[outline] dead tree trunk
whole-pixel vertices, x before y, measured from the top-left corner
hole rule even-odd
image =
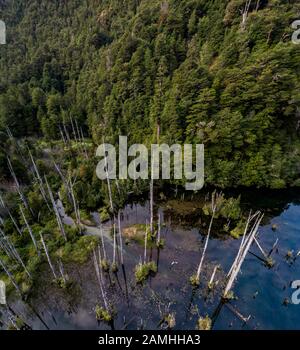
[[[217,270],[219,266],[217,264],[214,269],[212,275],[208,284],[208,286],[211,290],[212,289],[214,285],[214,281]]]
[[[147,262],[147,242],[148,238],[147,225],[147,221],[146,223],[145,235],[144,250],[144,264],[148,263]]]
[[[250,7],[252,0],[247,0],[245,4],[245,5],[242,15],[242,21],[241,26],[244,30],[246,23],[246,22],[248,15]]]
[[[61,259],[58,259],[58,264],[60,273],[63,280],[66,285],[66,281],[67,282],[66,276],[64,272],[64,269],[63,264]]]
[[[72,196],[71,196],[68,182],[66,178],[63,174],[61,170],[58,165],[54,162],[53,161],[54,165],[54,166],[57,172],[61,178],[62,181],[66,190],[68,199],[71,204],[73,204]]]
[[[33,243],[36,250],[39,256],[39,251],[36,240],[35,239],[34,235],[30,226],[31,225],[29,225],[23,210],[21,206],[20,207],[20,211],[23,218],[23,219],[28,231]]]
[[[152,236],[153,234],[153,208],[154,204],[153,197],[153,188],[154,184],[153,179],[153,160],[151,160],[151,171],[150,188],[150,232]]]
[[[103,229],[101,221],[100,224],[100,233],[102,246],[103,252],[104,260],[107,261],[107,258],[105,246],[103,234]]]
[[[22,191],[18,180],[15,174],[10,160],[8,156],[7,158],[8,162],[8,166],[11,174],[15,183],[17,191],[20,197],[20,198],[24,205],[27,210],[34,216],[34,214],[31,209],[25,196]]]
[[[44,185],[38,169],[36,164],[34,160],[30,151],[29,152],[29,156],[30,154],[31,161],[33,165],[37,180],[38,180],[40,191],[43,198],[49,209],[50,211],[50,208],[46,194],[45,190],[44,189]]]
[[[243,263],[248,252],[254,240],[258,230],[260,224],[262,220],[264,215],[260,213],[257,215],[255,215],[250,218],[249,217],[248,224],[250,224],[253,220],[255,216],[256,218],[254,225],[253,225],[251,230],[242,247],[239,251],[238,255],[231,269],[231,272],[229,276],[228,282],[225,288],[223,298],[227,298],[229,291],[231,290]]]
[[[40,232],[40,236],[43,247],[48,261],[48,263],[55,279],[56,280],[57,280],[57,276],[56,274],[50,258],[46,245],[43,238],[42,234]]]
[[[12,215],[9,209],[5,204],[0,194],[0,203],[2,207],[6,210],[16,229],[20,236],[21,235],[22,237],[22,233],[20,229]]]
[[[161,215],[159,212],[158,217],[158,222],[157,237],[157,245],[159,248],[161,237]]]
[[[259,8],[260,4],[260,0],[257,0],[256,7],[255,11],[257,12]]]
[[[203,263],[205,256],[212,227],[212,226],[217,208],[217,202],[219,195],[218,195],[214,192],[212,196],[212,202],[211,204],[212,214],[208,231],[204,247],[202,255],[198,268],[196,276],[196,281],[199,281],[200,279],[200,275],[202,268]]]
[[[74,185],[71,180],[71,177],[69,177],[69,188],[73,204],[74,208],[75,215],[76,219],[76,222],[80,229],[80,223],[81,223],[79,207],[75,197],[73,187]]]
[[[123,245],[122,234],[121,226],[120,211],[118,213],[118,227],[120,243],[120,250],[121,260],[121,264],[124,265],[123,249]]]
[[[64,145],[66,146],[67,144],[63,131],[63,130],[59,124],[59,129],[62,140]]]
[[[13,276],[7,268],[6,266],[0,258],[0,265],[7,275],[17,291],[22,295],[21,289],[19,287]]]
[[[89,159],[87,150],[86,145],[84,141],[84,137],[82,128],[80,128],[81,138],[83,146],[84,152],[87,160],[88,159]]]
[[[74,141],[75,139],[76,144],[78,144],[78,140],[77,139],[75,130],[73,120],[71,116],[70,117],[71,125],[73,133]]]
[[[94,265],[98,282],[100,287],[101,294],[104,302],[105,308],[108,312],[109,310],[108,303],[106,297],[104,289],[104,285],[103,287],[100,273],[99,262],[98,264],[96,253],[94,249],[93,255]]]
[[[61,233],[65,240],[66,241],[67,241],[67,237],[64,228],[63,223],[55,202],[54,197],[48,182],[46,177],[45,176],[45,180],[48,191],[53,208],[55,214],[59,229],[60,229]]]
[[[0,228],[0,233],[4,239],[7,244],[9,249],[8,250],[10,253],[11,257],[17,261],[17,262],[21,264],[21,265],[24,269],[27,275],[31,278],[32,278],[25,264],[22,259],[17,250],[13,244],[8,237],[6,237],[4,233]]]
[[[115,269],[116,266],[116,254],[117,246],[116,231],[115,218],[114,216],[113,223],[113,265]]]

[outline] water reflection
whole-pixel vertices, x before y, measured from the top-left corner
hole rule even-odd
[[[151,257],[158,264],[158,272],[155,277],[151,277],[143,287],[135,284],[134,269],[143,253],[143,247],[137,243],[130,242],[125,248],[124,266],[120,267],[118,274],[104,274],[107,295],[116,312],[114,327],[118,329],[157,329],[166,313],[174,313],[176,320],[176,329],[195,329],[198,317],[208,314],[212,319],[214,329],[300,329],[300,307],[289,303],[293,291],[290,287],[292,281],[300,278],[300,269],[299,260],[295,258],[300,249],[300,201],[289,196],[264,194],[252,201],[253,193],[243,195],[243,209],[247,210],[256,206],[265,210],[267,218],[265,224],[259,230],[259,241],[266,251],[270,250],[278,238],[278,244],[272,255],[276,264],[271,270],[259,259],[261,255],[257,247],[253,246],[244,263],[234,289],[235,294],[239,297],[228,305],[221,303],[222,281],[229,269],[238,250],[240,242],[231,238],[224,239],[213,237],[208,246],[206,261],[202,278],[204,283],[200,289],[194,291],[189,283],[189,278],[194,272],[199,261],[202,242],[201,230],[198,226],[197,220],[178,224],[179,217],[163,205],[159,209],[164,225],[162,229],[162,236],[166,241],[164,249],[152,248]],[[37,295],[31,302],[30,306],[18,301],[9,302],[15,313],[22,316],[28,326],[34,329],[111,329],[111,326],[96,322],[94,309],[97,303],[102,304],[92,263],[90,261],[83,266],[67,266],[68,273],[78,286],[71,293],[59,290],[48,283],[47,272],[44,273]],[[147,202],[143,205],[139,204],[129,205],[125,208],[122,218],[122,228],[135,224],[144,224],[148,218],[149,206]],[[217,274],[218,286],[212,291],[208,291],[207,284],[213,269],[218,263],[222,268]],[[109,232],[112,223],[108,222],[104,224],[105,243],[111,243]],[[89,234],[99,235],[98,227],[89,229]],[[112,244],[106,244],[108,256],[112,257]],[[242,320],[251,316],[247,323]],[[193,202],[197,202],[197,198],[193,198]]]

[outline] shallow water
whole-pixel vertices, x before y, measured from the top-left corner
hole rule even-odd
[[[202,284],[200,289],[193,291],[189,283],[189,278],[195,271],[200,260],[203,243],[203,237],[196,221],[185,222],[183,226],[178,223],[178,215],[167,210],[163,206],[159,208],[165,225],[162,230],[162,237],[166,242],[164,250],[148,249],[148,256],[158,263],[158,273],[147,281],[144,286],[136,286],[133,269],[143,255],[143,247],[136,243],[132,243],[124,247],[125,276],[120,266],[117,276],[111,274],[110,279],[106,276],[106,292],[116,311],[114,329],[155,329],[160,328],[159,323],[165,314],[174,313],[176,320],[176,329],[195,329],[198,317],[208,315],[214,320],[213,329],[300,329],[300,305],[282,304],[285,299],[290,301],[293,291],[290,285],[292,281],[300,279],[300,257],[295,260],[286,258],[287,251],[293,251],[294,257],[300,249],[300,204],[295,200],[279,202],[273,199],[273,208],[266,210],[267,216],[266,223],[259,229],[259,241],[267,253],[278,237],[278,249],[272,255],[276,265],[270,270],[254,255],[248,254],[234,287],[234,292],[238,299],[230,302],[230,305],[219,305],[223,287],[222,282],[234,259],[241,241],[230,238],[212,238],[209,243],[202,276]],[[111,329],[108,325],[97,323],[93,309],[97,303],[101,305],[102,300],[97,283],[93,263],[90,261],[82,267],[66,266],[67,272],[75,282],[71,293],[63,291],[48,283],[49,275],[47,271],[43,275],[38,297],[32,301],[35,313],[28,306],[19,301],[11,302],[12,309],[24,319],[34,329],[78,329]],[[147,201],[145,204],[129,205],[125,208],[122,220],[122,228],[139,223],[144,224],[149,217],[149,207]],[[213,269],[218,264],[222,266],[215,279],[220,281],[218,286],[209,294],[207,284]],[[112,256],[111,237],[106,233],[105,242],[108,255]],[[236,312],[246,317],[252,316],[245,325]],[[261,254],[256,246],[252,246],[251,252],[261,257]],[[265,207],[266,198],[260,202],[256,201],[258,207]],[[112,223],[108,222],[104,226],[105,232],[109,232]],[[248,197],[243,204],[246,208],[252,204]],[[87,233],[98,235],[100,230],[92,229]],[[278,225],[276,230],[271,230],[274,224]]]

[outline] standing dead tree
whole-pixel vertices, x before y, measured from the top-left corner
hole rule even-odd
[[[59,228],[63,237],[64,237],[65,241],[67,241],[67,237],[65,232],[62,220],[60,215],[52,192],[46,177],[45,176],[45,181],[48,191],[52,205],[56,218],[58,225]]]
[[[4,233],[0,228],[0,235],[2,236],[2,240],[0,242],[0,246],[2,246],[2,248],[10,258],[17,261],[24,269],[27,275],[31,278],[31,276],[25,264],[22,259],[17,250],[11,241]]]
[[[260,6],[260,0],[257,0],[255,11],[257,12]]]
[[[222,199],[222,193],[218,194],[215,192],[213,192],[211,202],[211,218],[205,243],[202,255],[197,271],[196,275],[191,277],[191,283],[194,285],[199,285],[200,283],[200,276],[202,269],[203,264],[210,236],[212,227],[216,212],[218,208],[218,204],[221,197]]]
[[[100,290],[105,307],[106,311],[109,312],[108,302],[106,296],[106,292],[105,294],[104,288],[103,281],[102,281],[100,272],[99,263],[98,264],[96,253],[94,249],[93,254],[94,265],[95,269],[97,278],[99,284]]]
[[[153,190],[154,185],[153,176],[153,160],[151,160],[151,171],[150,188],[150,232],[152,236],[153,234],[153,209],[154,205]]]
[[[249,215],[246,225],[243,237],[242,243],[239,250],[235,260],[230,270],[228,277],[228,281],[224,291],[223,298],[228,300],[230,297],[230,292],[237,277],[243,263],[251,246],[255,239],[255,237],[258,231],[259,226],[262,220],[264,215],[260,212],[256,212],[253,216]],[[246,236],[248,229],[253,222],[254,222],[247,237]]]
[[[67,144],[70,144],[70,136],[66,126],[65,121],[63,121],[63,129],[66,136],[66,140]]]
[[[0,205],[5,209],[9,216],[18,233],[22,236],[22,232],[13,216],[12,215],[9,209],[5,204],[1,195],[0,196]]]
[[[61,127],[60,123],[58,126],[59,126],[59,129],[62,140],[64,145],[66,146],[67,144],[67,142],[62,128]]]
[[[216,265],[213,271],[212,275],[208,284],[208,288],[211,289],[213,289],[214,285],[214,281],[216,273],[219,267],[219,265]],[[218,282],[217,280],[216,285]]]
[[[84,152],[87,160],[88,159],[89,159],[88,153],[87,151],[86,144],[84,140],[84,137],[82,128],[80,128],[80,134],[83,146]]]
[[[253,0],[246,0],[245,6],[243,11],[242,14],[242,21],[241,26],[244,30],[245,27],[248,15],[252,1]]]
[[[144,248],[144,264],[148,263],[147,262],[147,248],[148,232],[148,228],[147,228],[148,226],[146,221],[145,233]]]
[[[57,280],[57,276],[54,269],[53,265],[50,258],[48,250],[43,237],[41,231],[40,234],[40,238],[46,255],[49,266],[52,272],[55,279],[56,280]]]
[[[74,139],[76,143],[77,145],[78,143],[78,142],[75,129],[72,117],[70,115],[70,119],[73,135]]]
[[[30,236],[36,250],[39,256],[39,251],[38,246],[33,233],[31,228],[27,220],[24,212],[22,208],[22,206],[20,206],[20,212],[24,221],[25,224]]]
[[[15,144],[17,152],[18,152],[24,164],[26,164],[26,161],[24,156],[19,142],[13,135],[9,127],[6,127],[6,131],[8,136],[11,140]]]
[[[113,218],[113,257],[112,270],[113,272],[117,272],[118,270],[118,265],[116,261],[117,249],[117,239],[116,232],[115,215]]]
[[[67,281],[67,276],[64,271],[64,267],[61,259],[59,257],[58,261],[58,265],[61,276],[65,285],[66,285]]]
[[[123,265],[124,265],[123,248],[122,232],[121,225],[120,211],[118,211],[118,229],[119,233],[120,247],[121,263]]]
[[[15,183],[16,188],[20,198],[24,205],[27,210],[34,216],[34,214],[32,210],[29,205],[27,200],[21,189],[20,183],[19,182],[14,171],[10,160],[9,157],[7,157],[8,165],[9,170]]]
[[[158,213],[158,222],[157,233],[157,237],[156,244],[159,249],[162,245],[163,247],[163,244],[161,238],[161,213]]]
[[[72,182],[71,176],[69,174],[68,181],[66,178],[59,167],[56,162],[53,162],[55,168],[57,172],[60,176],[62,180],[67,193],[68,201],[72,204],[74,209],[75,219],[76,224],[79,228],[81,231],[80,223],[81,223],[79,206],[75,197],[74,190],[74,186],[76,179]]]
[[[61,170],[55,161],[53,161],[55,169],[61,178],[62,181],[64,185],[65,189],[66,190],[68,199],[71,204],[73,204],[73,202],[72,197],[70,193],[69,184],[66,178],[63,174]]]
[[[76,200],[74,192],[74,182],[72,182],[71,178],[69,175],[69,180],[68,184],[69,192],[71,196],[73,204],[75,216],[76,218],[76,223],[79,228],[80,228],[81,221],[80,217],[80,213],[79,206]]]
[[[30,151],[29,152],[30,158],[33,166],[37,181],[38,181],[39,188],[42,196],[50,211],[50,208],[46,194],[45,189],[44,191],[44,186],[41,175],[40,174],[37,166]]]
[[[16,290],[20,293],[21,296],[22,294],[22,293],[20,288],[15,280],[13,276],[4,263],[0,258],[0,267],[2,267],[2,268],[5,272],[9,278],[11,282],[14,286]]]
[[[101,244],[103,252],[103,259],[100,260],[101,264],[104,270],[108,270],[109,263],[107,259],[107,257],[105,245],[103,231],[102,223],[100,218],[100,228],[99,226],[100,232]]]

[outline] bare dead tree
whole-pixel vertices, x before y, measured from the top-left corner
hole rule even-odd
[[[216,212],[219,198],[221,195],[222,194],[218,195],[215,191],[212,195],[211,204],[211,212],[212,210],[211,218],[207,235],[203,251],[202,255],[198,268],[196,276],[196,281],[198,281],[200,280],[200,276],[207,248],[209,239],[210,237],[212,227]]]
[[[248,15],[252,0],[246,0],[245,6],[242,14],[242,20],[241,27],[244,28],[245,28],[245,26]]]
[[[78,142],[75,129],[72,117],[70,116],[71,125],[73,133],[74,141],[75,139],[76,144],[78,144]]]
[[[208,285],[209,288],[212,289],[214,285],[214,281],[217,270],[219,267],[219,265],[216,265],[214,269],[209,282]]]
[[[260,4],[260,0],[257,0],[256,7],[255,11],[257,12],[259,8]]]
[[[19,293],[21,296],[22,294],[22,293],[20,288],[15,280],[13,276],[4,263],[0,258],[0,265],[5,272],[9,278],[11,282],[15,288]]]
[[[54,199],[54,197],[48,182],[46,176],[45,177],[45,181],[48,191],[50,199],[55,215],[58,225],[58,226],[65,241],[67,241],[67,238],[62,220],[58,210],[57,205]]]
[[[39,256],[39,251],[38,246],[33,233],[31,228],[27,220],[24,212],[22,208],[22,206],[20,206],[20,212],[23,218],[25,224],[30,236],[36,250]]]
[[[104,289],[104,287],[102,283],[100,272],[99,263],[98,264],[96,253],[94,249],[93,254],[94,265],[95,269],[97,278],[100,289],[100,290],[105,307],[106,310],[109,311],[108,303]]]
[[[64,267],[61,259],[59,257],[58,261],[58,265],[60,273],[64,283],[66,284],[67,280],[66,276],[64,272]]]
[[[36,164],[30,151],[29,152],[30,158],[34,169],[35,175],[36,173],[36,178],[38,182],[40,191],[43,198],[49,209],[50,211],[50,208],[46,194],[45,189],[44,191],[44,186],[41,175],[40,174]]]
[[[116,269],[117,264],[116,263],[116,259],[117,243],[116,232],[115,217],[113,220],[113,265]]]
[[[8,256],[17,261],[24,269],[28,277],[32,278],[32,277],[17,250],[11,241],[4,233],[0,228],[0,234],[3,238],[3,246]]]
[[[153,161],[151,158],[151,171],[150,188],[150,232],[152,236],[153,234],[153,209],[154,205],[153,194],[153,189],[154,185],[153,178]]]
[[[71,195],[68,181],[64,175],[63,174],[57,163],[53,160],[54,166],[57,172],[61,178],[62,181],[66,190],[68,199],[71,204],[73,204],[73,200]]]
[[[251,246],[254,240],[258,230],[260,224],[262,220],[264,215],[262,213],[258,212],[254,215],[249,217],[248,220],[248,225],[245,225],[248,227],[255,218],[255,221],[252,227],[248,236],[246,237],[242,246],[239,250],[238,255],[235,260],[230,270],[231,272],[229,275],[228,281],[224,291],[223,297],[226,298],[228,297],[228,293],[232,290],[233,285],[241,268],[242,265]]]
[[[157,246],[161,245],[160,244],[161,236],[161,215],[159,212],[158,217],[158,223],[157,238]]]
[[[63,123],[63,128],[66,136],[66,140],[69,145],[70,143],[70,136],[65,124],[64,120]]]
[[[74,184],[74,182],[73,184],[70,176],[69,179],[69,189],[73,204],[76,220],[76,222],[79,228],[80,228],[81,219],[80,218],[80,213],[79,206],[76,200],[74,193],[74,188],[73,190]]]
[[[31,209],[26,198],[21,189],[20,183],[19,182],[14,171],[10,160],[8,156],[7,158],[8,163],[8,167],[10,171],[11,175],[13,178],[14,182],[16,186],[16,188],[20,198],[24,205],[27,210],[34,216],[34,214]]]
[[[144,249],[144,264],[148,263],[147,262],[147,246],[148,234],[147,225],[147,221],[146,223],[145,230],[145,234]]]
[[[40,234],[40,238],[46,255],[49,266],[52,272],[55,279],[56,280],[57,280],[57,276],[55,272],[54,268],[49,255],[47,247],[44,240],[41,231]]]
[[[64,145],[66,146],[67,144],[67,142],[62,128],[61,127],[60,123],[59,125],[59,129],[62,140]]]
[[[86,145],[84,139],[83,131],[81,127],[80,130],[80,134],[82,142],[85,155],[86,159],[89,159],[87,150]]]
[[[118,212],[118,229],[119,233],[120,247],[121,263],[123,265],[124,265],[123,248],[122,230],[121,227],[120,211],[120,209]]]
[[[22,236],[22,232],[13,216],[12,215],[9,209],[5,204],[1,195],[0,196],[0,205],[5,209],[9,216],[18,233]]]

